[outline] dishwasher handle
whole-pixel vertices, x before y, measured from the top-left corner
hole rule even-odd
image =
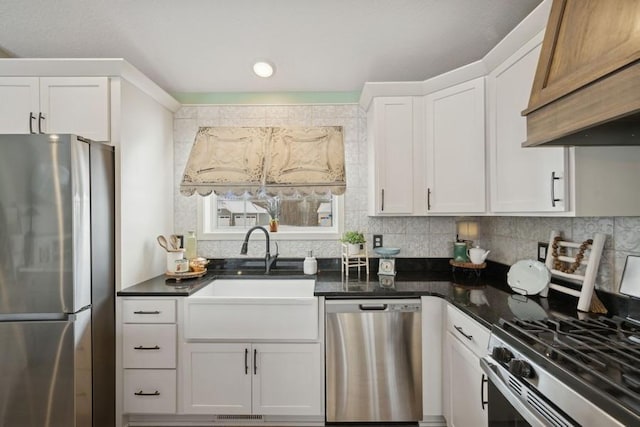
[[[388,304],[359,304],[359,309],[362,311],[383,311],[387,309],[388,308]]]

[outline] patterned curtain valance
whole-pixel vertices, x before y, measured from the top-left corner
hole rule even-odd
[[[213,192],[219,195],[231,193],[237,195],[247,192],[254,194],[263,191],[270,195],[282,195],[323,193],[343,194],[346,187],[342,126],[321,127],[200,127],[184,171],[180,190],[183,195],[189,196],[194,194],[207,195]]]

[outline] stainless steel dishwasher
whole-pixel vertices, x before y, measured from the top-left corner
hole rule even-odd
[[[422,419],[422,397],[421,304],[419,299],[364,299],[360,300],[326,300],[326,388],[327,422],[401,422],[418,421]]]

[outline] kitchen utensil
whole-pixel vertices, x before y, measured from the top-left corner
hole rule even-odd
[[[172,249],[179,249],[181,248],[181,244],[182,242],[180,236],[173,234],[169,236],[169,242],[171,245]]]
[[[514,292],[523,295],[536,295],[545,289],[548,285],[551,278],[551,274],[548,268],[543,263],[529,259],[527,260],[521,260],[512,265],[507,275],[507,282]]]
[[[166,237],[162,235],[158,235],[157,238],[157,240],[159,244],[165,251],[169,252],[171,249],[167,241]]]
[[[470,260],[473,264],[482,264],[486,259],[490,251],[488,250],[483,249],[477,246],[475,247],[467,250],[467,254]]]

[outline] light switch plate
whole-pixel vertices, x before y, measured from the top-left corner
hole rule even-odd
[[[538,242],[538,249],[537,247],[538,253],[537,255],[538,261],[545,263],[547,254],[548,247],[548,243],[544,242]]]

